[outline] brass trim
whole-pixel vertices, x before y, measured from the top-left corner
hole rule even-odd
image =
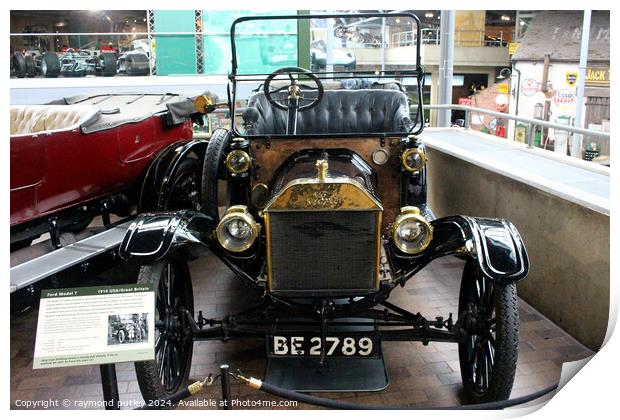
[[[208,114],[219,108],[228,108],[228,102],[217,103],[216,98],[205,95],[198,95],[194,100],[193,105],[196,112],[203,114]]]
[[[381,203],[374,197],[358,182],[346,177],[330,178],[321,181],[316,178],[299,178],[290,182],[277,194],[271,199],[265,207],[265,212],[283,210],[289,211],[302,210],[314,210],[318,211],[325,210],[383,210]]]
[[[327,160],[323,159],[319,160],[317,160],[315,165],[317,170],[317,179],[322,182],[323,182],[327,179],[328,175],[328,165],[329,167]]]
[[[414,147],[406,150],[402,153],[401,157],[401,161],[403,168],[409,172],[414,172],[418,171],[423,168],[427,160],[423,149],[418,147]],[[414,153],[419,154],[420,158],[420,163],[414,167],[410,166],[407,162],[407,158]]]
[[[249,249],[256,240],[260,232],[261,225],[257,223],[248,211],[247,207],[243,205],[236,205],[228,208],[216,228],[216,233],[218,241],[223,248],[232,252],[241,252]],[[229,220],[236,218],[240,218],[250,226],[252,233],[249,239],[242,246],[233,246],[225,240],[222,231],[225,225]]]
[[[225,159],[225,163],[226,167],[230,173],[236,174],[240,174],[246,172],[250,167],[251,158],[248,153],[239,149],[237,149],[230,152]],[[245,163],[242,169],[235,169],[232,165],[232,159],[238,156],[245,158]]]
[[[264,215],[267,253],[267,290],[272,291],[272,266],[270,220],[270,213],[282,211],[290,212],[299,211],[376,211],[375,256],[375,289],[379,290],[381,278],[380,273],[382,226],[383,207],[379,201],[375,198],[358,182],[349,178],[339,177],[341,178],[326,178],[323,182],[316,178],[300,178],[289,182],[277,195],[272,198],[263,211]],[[336,196],[337,200],[331,200],[331,196]],[[322,195],[323,191],[328,193]]]
[[[288,88],[288,99],[299,99],[301,96],[301,89],[299,85],[295,84],[291,84]]]
[[[401,207],[401,212],[394,222],[392,227],[391,236],[395,246],[401,251],[408,254],[418,254],[426,249],[432,240],[433,236],[433,226],[420,214],[420,210],[416,207],[412,206],[407,206],[402,208]],[[397,232],[399,225],[408,220],[415,220],[421,223],[425,227],[426,233],[425,239],[416,247],[410,247],[403,243],[398,237]]]

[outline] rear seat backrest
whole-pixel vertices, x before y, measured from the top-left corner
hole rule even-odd
[[[322,100],[314,107],[306,111],[300,112],[297,117],[297,134],[350,134],[361,133],[402,133],[410,131],[413,126],[409,116],[409,107],[407,97],[404,93],[398,90],[384,89],[365,89],[353,90],[341,89],[339,90],[325,90]],[[263,92],[259,91],[249,97],[247,108],[255,110],[256,121],[244,121],[250,135],[265,135],[286,134],[286,112],[273,107]],[[311,97],[316,92],[305,92],[305,97]]]
[[[84,124],[97,118],[100,112],[98,108],[91,106],[69,105],[27,105],[23,106],[12,106],[10,111],[11,113],[10,135],[18,135],[33,134],[45,132],[67,130],[78,128]]]

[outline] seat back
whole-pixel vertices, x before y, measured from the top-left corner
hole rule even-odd
[[[68,130],[78,128],[85,124],[93,121],[99,117],[100,113],[99,109],[93,106],[71,105],[19,105],[10,107],[10,135],[19,135],[34,134],[46,132]]]
[[[322,99],[316,106],[308,110],[298,113],[297,124],[297,135],[315,134],[401,133],[409,132],[413,126],[409,116],[409,107],[406,95],[400,91],[389,89],[367,89],[351,90],[341,89],[339,90],[326,90]],[[248,109],[244,114],[244,122],[249,135],[271,135],[286,134],[287,112],[276,108],[268,101],[264,93],[260,91],[253,94],[248,101]],[[303,91],[304,97],[317,96],[315,91]],[[287,92],[281,92],[279,98],[283,99]]]

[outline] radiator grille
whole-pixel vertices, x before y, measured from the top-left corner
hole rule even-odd
[[[273,293],[289,296],[358,296],[376,291],[378,274],[380,211],[370,210],[366,211],[285,211],[269,212],[267,216],[268,232],[270,288]]]

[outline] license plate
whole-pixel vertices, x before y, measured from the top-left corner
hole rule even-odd
[[[379,338],[375,335],[363,335],[347,334],[345,335],[329,335],[325,337],[325,353],[327,357],[372,357],[378,355],[379,345]],[[317,357],[321,356],[322,341],[320,336],[273,334],[275,335],[268,335],[268,343],[269,355],[273,357],[289,357],[294,356]]]

